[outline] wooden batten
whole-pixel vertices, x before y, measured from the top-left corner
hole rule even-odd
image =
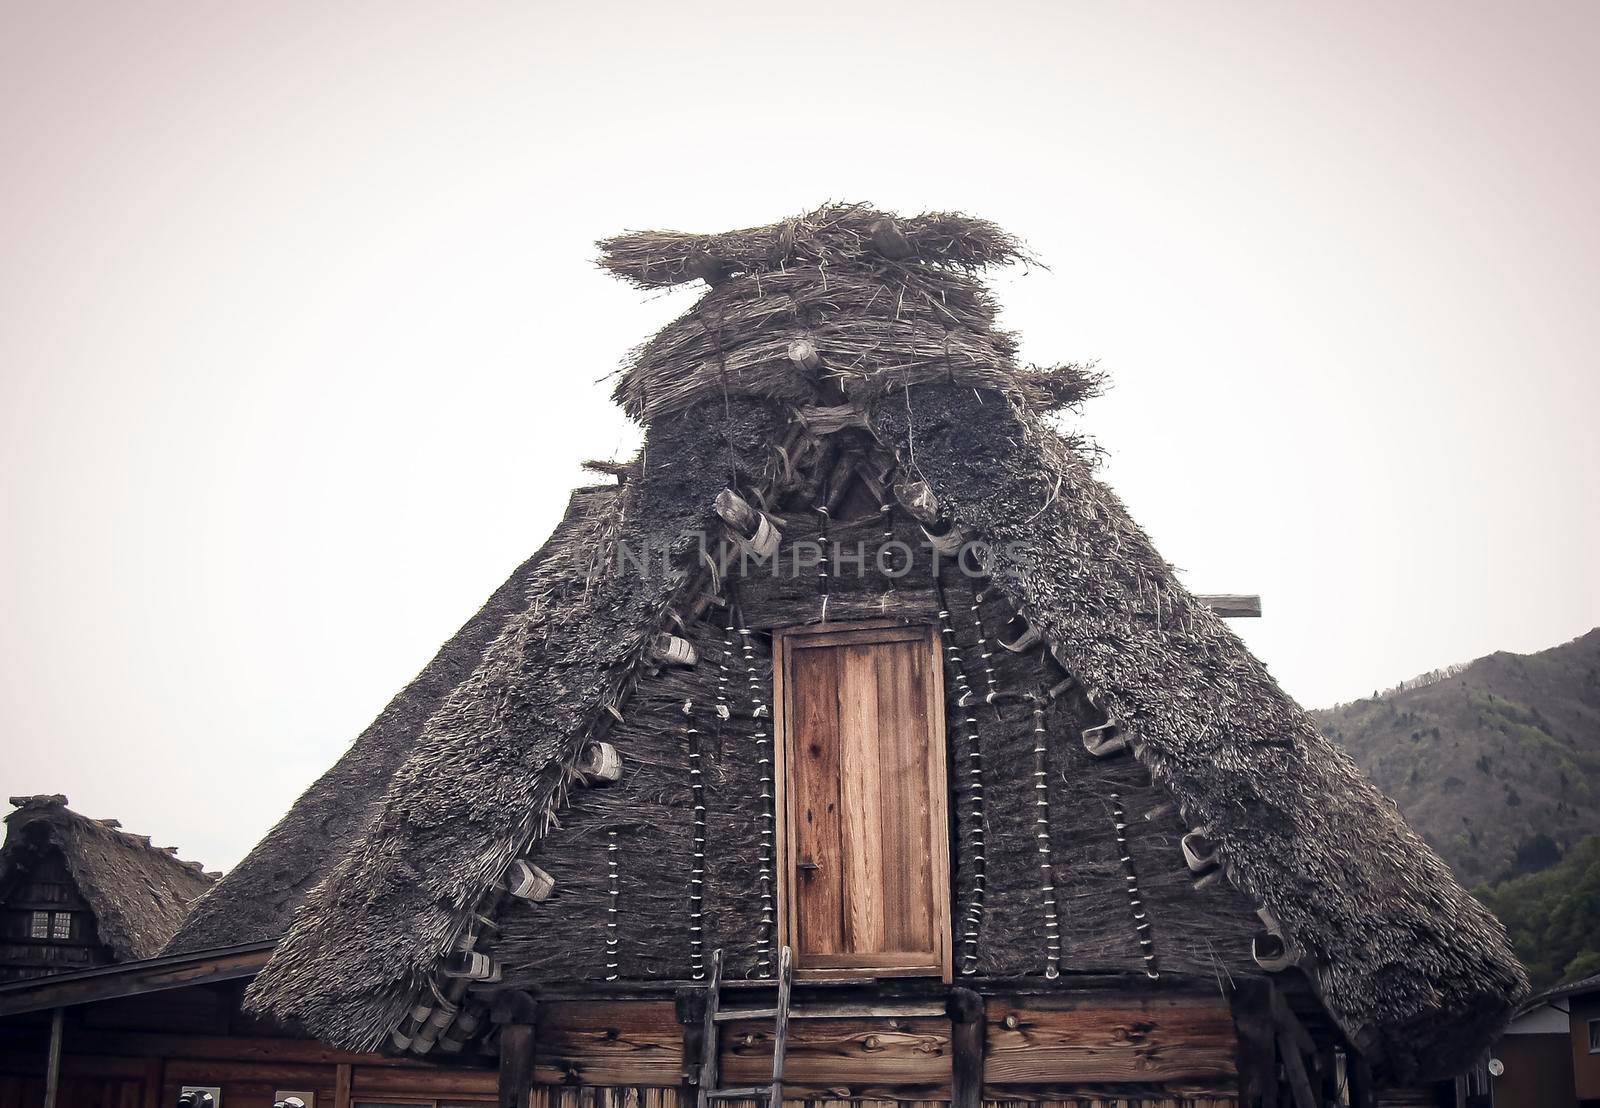
[[[1255,618],[1262,616],[1262,604],[1260,595],[1248,594],[1195,594],[1194,599],[1212,610],[1216,615],[1226,618]]]
[[[614,744],[604,742],[591,742],[584,747],[576,767],[588,785],[611,784],[618,782],[622,776],[622,758]]]
[[[686,639],[673,635],[664,633],[656,635],[652,643],[651,658],[659,664],[669,665],[691,666],[697,663],[698,656],[693,644]]]
[[[808,431],[817,436],[826,436],[848,428],[866,429],[868,425],[865,413],[860,407],[851,404],[832,406],[809,405],[796,409],[796,417]]]

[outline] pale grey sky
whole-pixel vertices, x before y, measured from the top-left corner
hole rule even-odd
[[[1261,591],[1267,617],[1237,627],[1302,703],[1318,706],[1494,649],[1542,649],[1600,623],[1597,425],[1600,421],[1599,4],[1573,3],[586,3],[0,3],[0,727],[0,794],[55,792],[216,867],[231,865],[551,528],[585,457],[626,453],[638,438],[596,382],[689,298],[640,295],[593,269],[591,240],[630,227],[718,230],[769,221],[836,199],[972,211],[1019,233],[1052,268],[1003,276],[997,288],[1032,360],[1099,359],[1116,384],[1083,421],[1112,453],[1106,474],[1197,591]]]

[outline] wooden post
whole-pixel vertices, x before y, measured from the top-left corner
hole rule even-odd
[[[957,987],[950,990],[947,1001],[947,1009],[952,1022],[952,1097],[949,1108],[981,1108],[987,1023],[984,1002],[981,996],[973,990]]]
[[[1277,1045],[1297,1108],[1317,1108],[1317,1099],[1314,1094],[1304,1063],[1304,1059],[1297,1045],[1288,1031],[1280,1029],[1277,1034]]]
[[[57,1007],[52,1012],[50,1037],[45,1082],[44,1108],[56,1108],[58,1094],[64,1024],[64,1008]]]
[[[1278,1108],[1277,1045],[1271,1010],[1270,983],[1258,978],[1237,978],[1230,1002],[1238,1041],[1238,1063],[1241,1108]]]
[[[334,1108],[351,1108],[352,1074],[352,1066],[348,1063],[336,1064],[335,1079]]]
[[[159,1057],[152,1057],[145,1062],[143,1084],[142,1108],[163,1108],[162,1102],[164,1075],[164,1060]]]
[[[1365,1056],[1352,1047],[1347,1055],[1347,1072],[1350,1108],[1375,1108],[1376,1102],[1371,1066]]]
[[[498,1108],[530,1108],[534,1074],[536,1043],[537,1001],[527,993],[516,989],[502,989],[496,993],[490,1009],[490,1021],[500,1027],[498,1086]]]
[[[535,1028],[530,1024],[512,1023],[502,1026],[499,1043],[498,1108],[530,1108],[534,1068]]]
[[[704,1053],[705,1035],[704,1021],[706,1002],[705,990],[693,988],[681,988],[677,991],[675,1009],[676,1017],[682,1028],[682,1057],[679,1090],[679,1108],[695,1108],[697,1103],[701,1068]]]

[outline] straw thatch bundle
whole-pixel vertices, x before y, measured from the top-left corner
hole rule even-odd
[[[819,267],[860,265],[865,257],[884,267],[930,265],[972,273],[992,266],[1030,260],[1021,243],[992,223],[957,213],[928,213],[896,221],[893,232],[882,226],[890,217],[864,204],[830,205],[776,224],[710,235],[655,231],[631,232],[600,242],[604,268],[640,287],[664,287],[707,278],[714,282],[739,274],[773,273],[808,263]],[[883,243],[892,243],[888,251],[900,257],[885,256]]]

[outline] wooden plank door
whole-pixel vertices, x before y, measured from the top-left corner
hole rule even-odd
[[[833,625],[777,632],[775,657],[781,762],[777,776],[780,931],[794,951],[796,974],[804,977],[914,975],[950,976],[948,845],[942,679],[936,627]]]

